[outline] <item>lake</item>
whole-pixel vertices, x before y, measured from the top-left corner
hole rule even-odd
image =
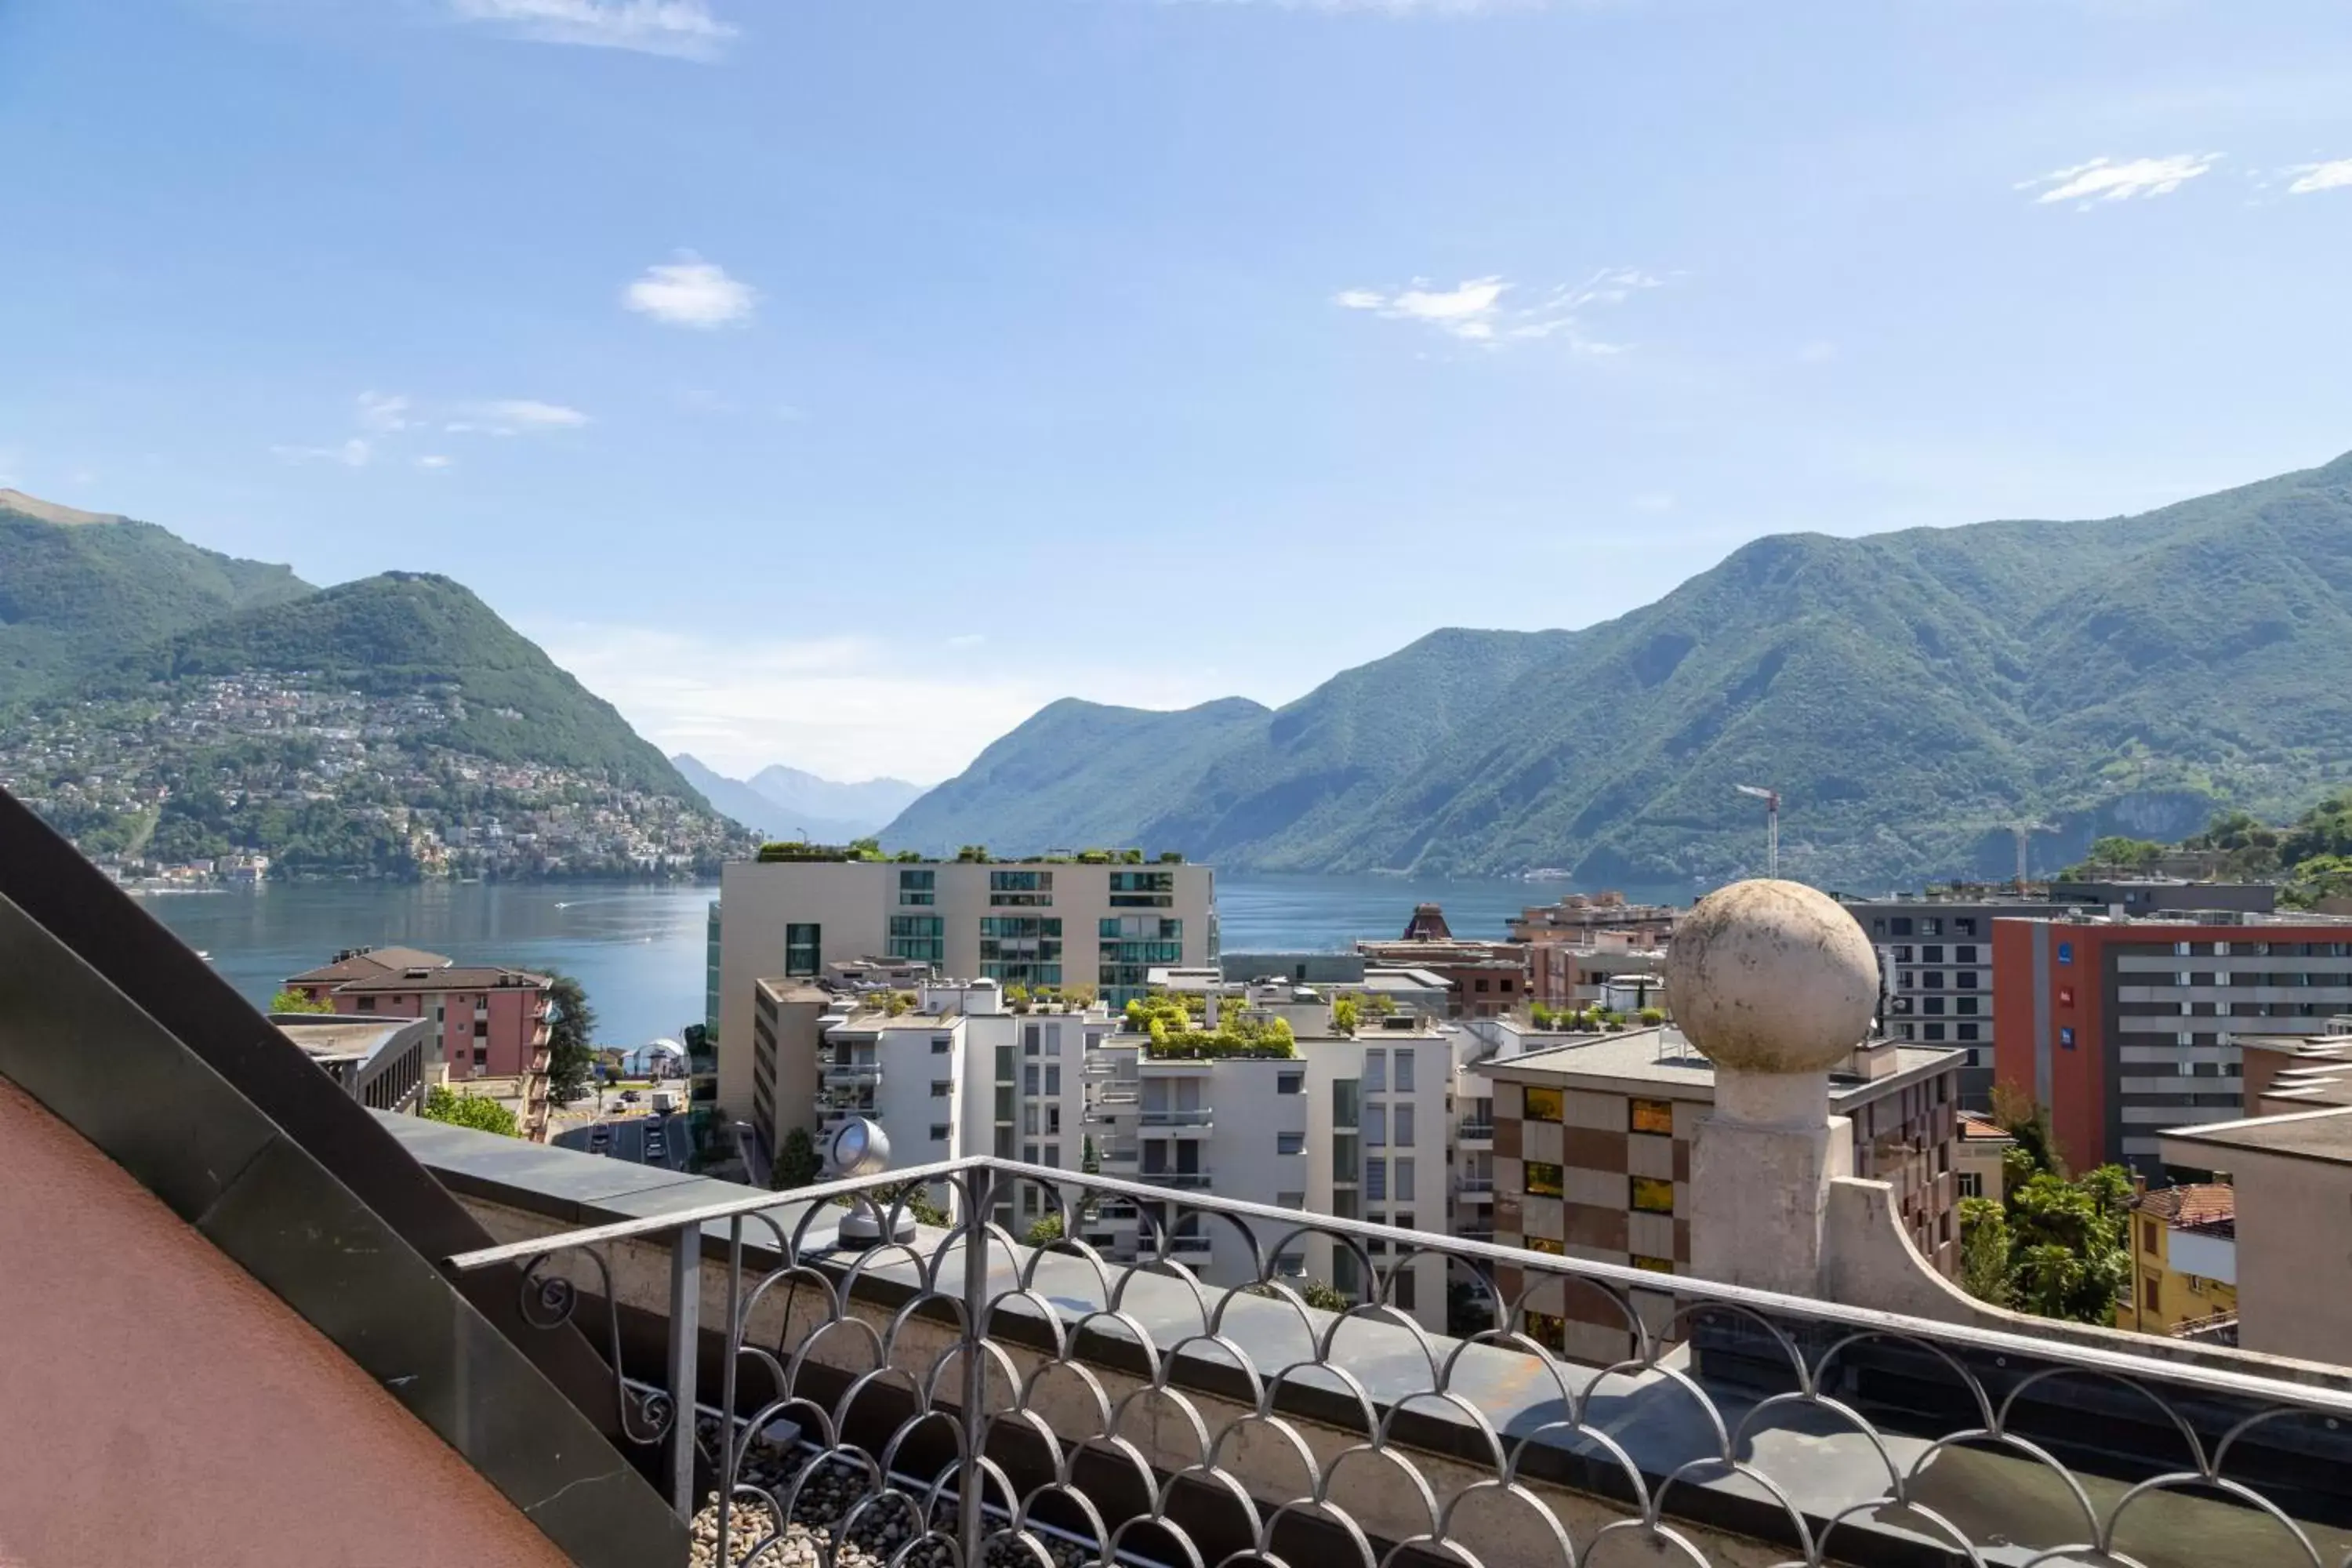
[[[265,1003],[285,977],[326,962],[341,948],[398,943],[442,952],[461,960],[563,970],[580,978],[599,1016],[600,1044],[627,1045],[677,1033],[703,1015],[707,909],[717,886],[645,886],[630,884],[328,884],[149,896],[140,901],[249,997]],[[1555,900],[1574,885],[1562,882],[1428,880],[1386,877],[1266,876],[1230,873],[1216,878],[1222,942],[1225,952],[1344,951],[1358,938],[1399,936],[1418,901],[1440,902],[1455,936],[1498,939],[1523,906]],[[1630,898],[1687,900],[1688,889],[1625,889]]]

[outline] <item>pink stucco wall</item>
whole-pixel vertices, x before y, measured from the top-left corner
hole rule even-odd
[[[314,1330],[90,1145],[5,1079],[0,1079],[0,1568],[75,1568],[103,1563],[238,1563],[265,1568],[415,1568],[421,1564],[561,1568],[565,1557],[493,1488]]]

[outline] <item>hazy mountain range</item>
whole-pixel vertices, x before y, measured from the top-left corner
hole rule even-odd
[[[998,854],[1103,844],[1179,849],[1221,865],[1277,869],[1501,875],[1555,866],[1591,879],[1706,879],[1762,869],[1762,806],[1733,787],[1750,783],[1783,792],[1783,870],[1821,882],[1875,888],[1958,873],[2005,874],[2014,864],[2008,823],[2042,819],[2063,830],[2033,840],[2041,864],[2060,864],[2105,830],[2169,838],[2200,826],[2216,802],[2284,816],[2352,774],[2352,456],[2138,516],[2083,522],[2001,521],[1852,538],[1801,533],[1760,538],[1649,606],[1576,632],[1438,631],[1274,710],[1237,698],[1164,713],[1065,700],[1044,709],[892,822],[885,844],[936,850],[981,842]]]
[[[924,786],[890,777],[843,784],[781,764],[770,765],[744,781],[720,774],[688,752],[674,754],[669,761],[718,810],[743,826],[766,837],[803,838],[815,842],[841,843],[876,834],[923,793]]]

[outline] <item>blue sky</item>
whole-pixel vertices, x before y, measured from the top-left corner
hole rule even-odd
[[[2352,18],[2336,0],[1885,0],[1769,5],[1727,0],[0,0],[0,481],[335,581],[394,567],[446,572],[473,587],[663,743],[740,773],[779,760],[836,776],[940,777],[1058,694],[1165,707],[1237,691],[1275,704],[1437,626],[1576,626],[1647,602],[1759,533],[2119,513],[2328,458],[2352,447]]]

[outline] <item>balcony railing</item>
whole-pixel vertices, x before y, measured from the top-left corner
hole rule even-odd
[[[2352,1384],[2322,1373],[2264,1376],[2262,1362],[2157,1340],[2160,1353],[1982,1330],[1256,1205],[1169,1196],[1150,1186],[978,1159],[771,1194],[492,1247],[448,1259],[452,1272],[519,1264],[532,1321],[582,1329],[610,1352],[622,1428],[656,1452],[675,1506],[698,1519],[697,1563],[761,1565],[1326,1563],[1336,1568],[1463,1563],[1879,1564],[2337,1568],[2352,1538]],[[1029,1191],[1076,1237],[1082,1201],[1140,1203],[1143,1235],[1133,1262],[1070,1238],[1032,1249],[987,1217]],[[944,1187],[963,1220],[868,1252],[843,1248],[835,1198]],[[1305,1306],[1300,1291],[1334,1277],[1370,1282],[1370,1297],[1338,1315]],[[666,1352],[641,1341],[625,1366],[624,1320],[667,1305]],[[1418,1312],[1396,1306],[1402,1270],[1414,1270]],[[705,1323],[719,1386],[698,1382]]]
[[[1207,1170],[1182,1170],[1145,1168],[1139,1174],[1142,1182],[1154,1185],[1181,1189],[1204,1190],[1213,1185],[1213,1174]]]
[[[821,1075],[824,1083],[840,1085],[869,1084],[878,1082],[883,1075],[878,1062],[858,1062],[849,1063],[829,1062],[822,1065]]]
[[[1490,1175],[1475,1175],[1465,1174],[1456,1178],[1456,1192],[1465,1195],[1492,1194],[1495,1187],[1494,1178]]]
[[[1157,1109],[1146,1108],[1140,1112],[1139,1124],[1145,1128],[1208,1130],[1213,1125],[1213,1111],[1208,1108],[1190,1109]]]
[[[1495,1124],[1490,1121],[1465,1121],[1459,1127],[1457,1133],[1457,1142],[1461,1144],[1480,1143],[1491,1143],[1495,1135]]]

